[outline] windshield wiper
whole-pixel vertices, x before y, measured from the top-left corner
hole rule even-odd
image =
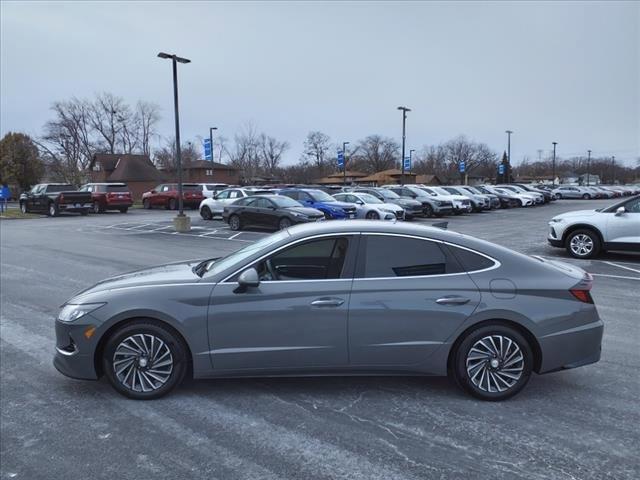
[[[202,277],[204,273],[206,273],[209,269],[212,264],[221,257],[217,257],[213,258],[207,259],[197,264],[193,269],[194,273],[195,273],[200,277]]]

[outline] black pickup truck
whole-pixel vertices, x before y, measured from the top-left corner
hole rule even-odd
[[[86,216],[92,205],[92,197],[90,192],[82,191],[78,191],[73,185],[69,184],[50,183],[36,185],[29,191],[21,194],[19,202],[22,213],[36,212],[41,213],[46,213],[50,216],[56,216],[61,212],[76,212]]]

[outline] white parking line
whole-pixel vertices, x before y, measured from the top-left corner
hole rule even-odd
[[[640,270],[617,264],[612,262],[607,261],[603,261],[603,263],[623,269],[631,271],[636,273],[640,273]]]
[[[604,277],[620,279],[631,280],[640,281],[640,277],[619,276],[617,275],[601,274],[591,273],[592,276],[599,277]]]
[[[237,233],[227,238],[230,240],[233,240],[234,239],[242,233],[244,232],[239,232],[241,233]]]

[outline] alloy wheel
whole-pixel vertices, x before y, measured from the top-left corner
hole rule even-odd
[[[571,238],[570,243],[570,248],[573,253],[578,256],[586,256],[592,253],[594,246],[593,240],[590,236],[581,233],[576,235]]]
[[[524,356],[518,344],[508,336],[495,334],[486,336],[475,342],[466,357],[466,369],[468,377],[475,387],[484,392],[493,393],[499,393],[507,391],[516,385],[522,376],[525,364]]]
[[[24,214],[28,213],[26,204],[27,203],[23,202],[21,203],[20,204],[20,209],[22,213],[23,214]]]
[[[163,386],[170,379],[174,366],[173,357],[169,346],[162,340],[154,335],[144,333],[132,335],[126,338],[116,347],[113,357],[112,365],[115,376],[124,387],[135,392],[152,392]]]

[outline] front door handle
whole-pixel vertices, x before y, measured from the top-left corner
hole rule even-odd
[[[462,305],[466,304],[470,302],[470,299],[468,298],[457,296],[448,296],[437,299],[436,302],[437,303],[441,305]]]
[[[318,307],[336,307],[341,306],[344,302],[344,300],[339,298],[322,297],[311,302],[311,306]]]

